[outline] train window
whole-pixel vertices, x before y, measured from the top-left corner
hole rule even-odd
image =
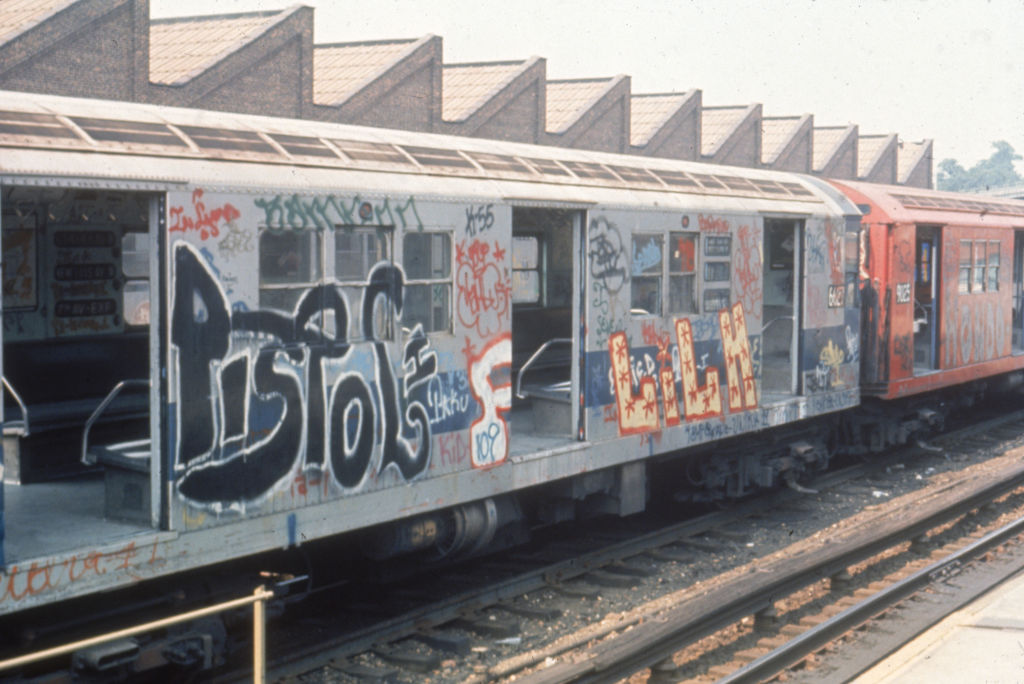
[[[652,234],[635,234],[632,241],[631,290],[631,312],[635,315],[662,315],[662,306],[663,236]]]
[[[570,173],[560,166],[556,161],[543,159],[531,158],[524,158],[540,173],[544,175],[561,176],[563,177],[570,176]]]
[[[512,296],[514,304],[541,304],[541,268],[540,239],[536,236],[514,236],[513,241],[512,259],[513,263],[512,280]]]
[[[368,227],[338,226],[334,233],[334,277],[349,289],[358,289],[358,294],[349,296],[349,302],[361,301],[363,290],[373,267],[380,262],[390,260],[391,230],[384,227]],[[379,298],[373,304],[373,326],[375,337],[380,340],[394,338],[393,311],[386,307],[386,300]],[[329,327],[330,322],[325,320],[325,325]]]
[[[417,233],[407,233],[403,239],[403,263],[406,279],[402,325],[411,329],[417,324],[422,324],[424,332],[451,331],[451,236],[446,233]]]
[[[270,136],[290,154],[294,156],[316,157],[323,158],[337,159],[337,155],[319,139],[311,137],[280,134],[276,133]]]
[[[562,163],[578,177],[582,179],[597,179],[617,181],[618,179],[602,165],[594,163],[566,161]]]
[[[958,289],[959,293],[970,293],[971,271],[971,257],[972,245],[971,241],[961,240],[960,243],[959,268]]]
[[[354,281],[365,282],[373,266],[389,258],[389,248],[390,236],[386,231],[373,228],[357,228],[345,226],[337,229],[335,233],[335,277],[341,281]]]
[[[983,241],[974,241],[974,268],[971,288],[972,292],[980,292],[984,290],[985,278],[986,256],[986,243]]]
[[[988,261],[987,272],[987,280],[986,289],[989,291],[998,291],[1000,259],[1000,244],[997,240],[988,242],[987,257]]]
[[[348,157],[354,161],[361,162],[371,162],[397,164],[411,166],[412,162],[402,153],[393,146],[388,144],[338,139],[331,139],[332,143]]]
[[[130,143],[145,145],[153,145],[188,149],[187,145],[164,124],[77,117],[71,120],[81,128],[94,140],[101,142]]]
[[[729,307],[730,303],[730,290],[726,289],[708,289],[704,291],[703,300],[703,308],[706,313],[716,313]]]
[[[535,175],[534,171],[528,167],[515,157],[504,155],[490,154],[478,152],[465,152],[466,155],[470,157],[486,171],[502,173],[506,172],[527,175]]]
[[[419,163],[425,167],[433,169],[441,168],[456,169],[462,171],[476,171],[476,167],[456,150],[411,146],[406,145],[402,148]]]
[[[201,148],[206,150],[253,152],[272,155],[280,157],[276,149],[266,142],[255,131],[233,130],[194,126],[179,126],[179,129],[195,142]]]
[[[724,261],[717,261],[715,262],[708,262],[704,264],[704,280],[708,282],[728,282],[730,279],[730,262]]]
[[[697,313],[696,268],[698,249],[698,233],[688,233],[674,232],[669,235],[670,243],[669,272],[669,313]]]
[[[53,138],[77,142],[81,140],[78,135],[58,120],[56,116],[48,114],[40,114],[6,111],[0,111],[0,136],[47,138]]]
[[[321,273],[321,242],[320,233],[312,231],[274,231],[264,229],[259,236],[259,257],[260,307],[290,311],[294,308],[304,291],[319,282]]]
[[[149,281],[149,234],[142,232],[127,232],[123,235],[121,244],[122,262],[122,273],[126,279],[122,291],[123,313],[126,326],[148,326],[150,322]]]

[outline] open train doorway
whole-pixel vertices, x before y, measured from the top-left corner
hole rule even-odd
[[[790,219],[764,219],[764,249],[763,290],[764,294],[762,336],[762,393],[769,395],[761,400],[768,404],[771,394],[793,395],[799,391],[799,338],[801,302],[799,284],[802,280],[800,271],[802,248],[802,221]]]
[[[913,316],[914,374],[926,373],[938,369],[938,347],[939,285],[940,264],[941,260],[939,255],[940,233],[938,227],[918,226],[916,230],[915,257],[915,274],[913,298],[914,311]]]
[[[537,452],[574,436],[579,413],[573,398],[578,395],[578,342],[573,333],[576,316],[574,295],[579,269],[573,258],[579,244],[584,214],[580,210],[543,208],[514,208],[512,218],[512,360],[513,402],[511,436],[511,453]]]
[[[159,487],[149,443],[151,431],[151,361],[155,353],[150,333],[156,218],[161,200],[150,194],[108,190],[17,186],[4,188],[0,232],[3,260],[3,434],[4,542],[6,562],[42,557],[81,545],[82,540],[100,541],[154,527],[157,517],[154,491]],[[96,448],[124,444],[111,465],[97,458]]]

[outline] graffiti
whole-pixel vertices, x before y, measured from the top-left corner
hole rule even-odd
[[[900,369],[903,373],[908,374],[912,372],[914,357],[912,335],[908,334],[902,335],[893,335],[893,355],[899,361]]]
[[[507,327],[507,317],[511,300],[511,287],[506,269],[503,275],[505,252],[498,243],[494,243],[492,252],[490,243],[475,240],[461,242],[456,248],[456,263],[457,309],[460,322],[468,328],[473,328],[481,338],[488,338]]]
[[[504,334],[491,342],[478,357],[470,359],[469,368],[470,385],[473,396],[482,409],[482,414],[470,427],[471,462],[474,468],[489,467],[503,463],[508,456],[509,432],[505,416],[511,409],[511,364],[512,344],[510,334]]]
[[[839,284],[843,282],[843,253],[842,255],[844,234],[841,228],[833,223],[832,219],[826,219],[825,224],[825,236],[827,245],[831,278],[830,282],[834,284]]]
[[[727,219],[710,216],[705,216],[699,213],[698,217],[699,229],[702,232],[717,233],[728,233],[730,229],[729,223]]]
[[[18,602],[83,581],[110,573],[123,572],[135,578],[141,578],[141,573],[148,566],[161,565],[164,560],[159,553],[159,542],[154,541],[150,550],[140,555],[140,550],[134,541],[110,551],[92,551],[73,555],[49,566],[32,561],[27,568],[12,564],[0,571],[0,604]]]
[[[437,447],[437,465],[449,468],[457,468],[471,459],[471,450],[469,438],[462,431],[439,435]]]
[[[169,210],[171,221],[169,232],[180,232],[184,233],[198,231],[201,240],[219,237],[221,221],[229,224],[240,217],[240,212],[230,202],[208,211],[202,199],[204,192],[201,188],[197,188],[192,193],[191,197],[193,216],[185,215],[185,206],[172,206]]]
[[[845,295],[846,293],[844,285],[828,285],[828,308],[842,308],[845,304]]]
[[[175,287],[171,309],[171,341],[177,353],[178,403],[177,488],[188,502],[218,509],[226,502],[254,501],[268,493],[300,465],[308,472],[328,469],[337,484],[349,489],[360,485],[368,474],[375,447],[380,451],[379,473],[392,466],[407,480],[424,473],[429,460],[430,424],[425,406],[409,399],[410,392],[436,375],[436,357],[419,325],[413,330],[404,346],[402,392],[398,387],[385,342],[377,338],[375,313],[388,306],[401,315],[404,280],[401,270],[388,262],[372,268],[362,298],[362,330],[373,351],[372,383],[361,373],[343,370],[353,348],[347,340],[327,334],[315,323],[333,315],[336,330],[348,330],[348,304],[339,286],[317,285],[302,294],[292,314],[269,310],[231,312],[226,295],[195,248],[180,242],[174,249]],[[255,441],[248,438],[252,431],[264,430]]]
[[[833,369],[824,363],[819,362],[815,368],[805,374],[805,388],[808,393],[826,392],[832,388]]]
[[[460,374],[457,381],[446,382],[443,375],[436,375],[430,378],[426,386],[427,397],[426,404],[429,410],[429,419],[432,426],[463,416],[469,408],[470,400],[465,376]]]
[[[588,254],[590,273],[596,289],[603,289],[612,295],[620,291],[628,276],[624,263],[625,259],[625,251],[620,234],[616,226],[602,217],[591,220],[588,232],[589,245]]]
[[[595,286],[595,295],[592,302],[595,319],[593,329],[598,341],[603,342],[614,332],[622,328],[622,317],[615,311],[617,299],[610,298],[608,292],[602,288]]]
[[[739,302],[743,304],[745,312],[757,312],[760,308],[763,292],[762,267],[761,255],[756,234],[752,226],[748,225],[740,225],[737,234],[738,247],[735,260],[734,277],[736,284],[735,290]]]
[[[253,237],[251,233],[241,228],[235,223],[228,223],[226,226],[226,233],[223,239],[218,243],[219,251],[224,255],[228,257],[233,257],[254,251]]]
[[[661,264],[662,260],[662,253],[660,240],[654,237],[650,237],[640,246],[634,244],[633,258],[632,263],[632,275],[641,275],[651,267]]]
[[[730,411],[736,411],[745,407],[749,409],[757,406],[756,386],[744,313],[741,303],[737,302],[732,308],[731,321],[729,312],[726,308],[719,312],[719,322],[721,331],[725,361]]]
[[[692,327],[693,337],[695,341],[702,341],[711,340],[717,338],[720,329],[717,319],[711,316],[701,316],[689,319]]]
[[[718,372],[717,368],[712,366],[705,368],[705,385],[699,385],[698,370],[695,361],[692,326],[689,319],[683,318],[676,321],[676,334],[680,368],[682,379],[682,390],[685,413],[688,420],[708,418],[722,415],[722,405]]]
[[[848,360],[852,363],[857,363],[859,360],[859,337],[851,330],[850,326],[845,326],[844,334],[846,345],[846,352]]]
[[[807,255],[808,272],[811,274],[821,274],[825,273],[826,267],[826,252],[828,249],[825,238],[819,231],[813,230],[806,231]]]
[[[841,349],[830,339],[819,354],[819,363],[824,365],[832,371],[831,375],[835,380],[833,384],[834,387],[841,387],[843,383],[840,376],[840,367],[845,359],[845,352]]]
[[[3,304],[5,311],[12,308],[36,306],[36,264],[37,258],[36,235],[33,229],[5,229],[3,235]]]
[[[494,225],[495,219],[492,209],[493,204],[479,206],[475,208],[469,208],[465,209],[466,217],[465,233],[470,237],[474,237],[480,233],[487,231]]]
[[[633,373],[631,368],[629,346],[625,333],[616,331],[609,338],[609,352],[613,377],[613,388],[618,410],[619,432],[624,435],[644,432],[658,429],[659,425],[656,384],[652,377],[647,376],[639,378],[638,391],[635,395],[632,390]]]
[[[372,201],[362,199],[359,194],[347,201],[333,195],[305,198],[296,195],[278,195],[271,198],[258,198],[254,200],[255,205],[264,211],[263,225],[269,228],[288,228],[299,229],[308,228],[331,229],[338,225],[385,225],[407,230],[423,230],[423,224],[418,214],[414,198],[410,196],[404,203],[392,205],[390,198]]]
[[[896,301],[897,304],[906,304],[910,302],[911,296],[911,285],[908,281],[907,283],[897,283],[895,291]]]

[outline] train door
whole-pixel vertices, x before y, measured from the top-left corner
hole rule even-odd
[[[802,305],[799,284],[801,279],[803,221],[771,218],[764,221],[763,317],[762,334],[762,394],[793,394],[799,392],[799,334]]]
[[[540,451],[556,442],[573,438],[580,412],[572,397],[578,396],[578,337],[573,335],[573,323],[577,318],[574,283],[578,277],[574,257],[583,226],[583,212],[569,209],[514,208],[512,218],[512,358],[513,406],[511,416],[511,453],[527,453]]]
[[[938,344],[939,286],[940,260],[939,256],[940,234],[938,227],[918,226],[916,230],[915,259],[915,273],[913,299],[914,308],[913,317],[914,374],[926,373],[938,369]]]
[[[1014,236],[1013,282],[1012,343],[1012,352],[1018,352],[1024,351],[1024,230],[1016,230]]]
[[[150,381],[157,352],[149,324],[156,298],[151,298],[150,275],[158,262],[153,249],[161,201],[148,193],[109,190],[22,186],[5,189],[0,225],[3,271],[3,424],[5,556],[8,561],[39,557],[130,532],[150,528],[158,522],[159,472],[148,440],[159,412],[150,411],[156,400]],[[38,501],[53,502],[43,512]]]

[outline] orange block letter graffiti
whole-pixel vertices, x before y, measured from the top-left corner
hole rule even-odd
[[[676,319],[676,334],[682,380],[682,384],[685,413],[688,420],[708,418],[722,415],[722,404],[720,395],[718,371],[713,365],[706,368],[706,384],[699,387],[693,340],[692,327],[689,319]]]
[[[632,377],[629,348],[625,333],[620,331],[609,335],[609,351],[618,412],[619,432],[624,435],[658,430],[659,420],[657,406],[657,391],[655,381],[652,377],[644,377],[639,380],[639,392],[634,395],[632,391]]]
[[[718,312],[726,367],[730,411],[757,407],[756,386],[744,314],[742,306],[738,301],[732,308],[732,321],[727,308]]]

